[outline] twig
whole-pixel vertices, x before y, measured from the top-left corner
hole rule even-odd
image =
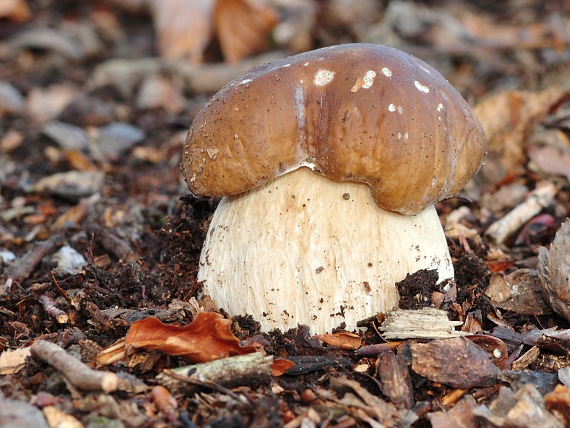
[[[258,352],[222,359],[206,363],[183,367],[164,372],[157,377],[158,382],[170,389],[177,389],[192,390],[191,385],[212,388],[213,386],[230,388],[237,386],[255,386],[269,383],[271,380],[271,369],[272,357],[263,355]],[[185,382],[184,383],[176,382],[176,380]]]
[[[33,272],[35,268],[45,256],[52,253],[63,244],[60,235],[55,235],[46,241],[36,244],[21,258],[6,269],[6,275],[8,278],[12,278],[18,281],[26,278]]]
[[[70,320],[67,314],[56,306],[52,298],[44,294],[39,299],[43,306],[45,311],[51,316],[56,319],[57,323],[64,324]]]
[[[552,203],[556,194],[557,190],[556,186],[550,182],[543,182],[538,184],[536,189],[530,193],[528,198],[499,220],[491,225],[484,234],[500,246],[508,237],[536,215],[544,208]]]
[[[126,357],[125,342],[124,337],[111,346],[100,352],[97,356],[95,362],[95,368],[100,368],[112,364],[125,358]]]
[[[135,378],[130,378],[126,376],[120,376],[114,373],[98,371],[94,370],[68,353],[56,344],[43,340],[36,340],[31,346],[31,353],[34,358],[41,359],[61,372],[72,385],[81,390],[87,391],[108,393],[119,390],[126,391],[137,391],[146,389],[146,385]]]
[[[167,376],[171,378],[170,383],[173,379],[179,382],[179,384],[186,384],[189,386],[193,386],[201,388],[207,388],[227,395],[232,398],[236,401],[242,403],[243,402],[238,395],[229,389],[212,381],[196,379],[191,377],[184,376],[177,373],[173,370],[167,369],[160,376]],[[245,396],[244,398],[247,404],[252,405]],[[178,389],[175,383],[171,383],[174,389]],[[161,379],[165,379],[164,377]]]

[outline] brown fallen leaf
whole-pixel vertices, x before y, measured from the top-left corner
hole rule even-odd
[[[231,63],[261,51],[265,44],[265,38],[278,22],[278,16],[274,9],[262,0],[217,0],[214,9],[214,21],[215,29],[220,45],[224,60]]]
[[[554,310],[558,314],[566,319],[570,319],[570,230],[570,221],[566,220],[557,232],[549,250],[543,247],[539,248],[539,259],[538,268],[540,273],[541,287],[543,297]]]
[[[31,16],[31,12],[27,3],[26,0],[3,0],[0,4],[0,18],[7,18],[12,21],[17,22],[23,22],[28,20]]]
[[[523,144],[535,125],[543,119],[556,106],[568,96],[563,88],[551,87],[541,91],[508,91],[498,93],[480,102],[474,107],[474,111],[481,123],[488,138],[488,149],[489,153],[486,160],[486,165],[480,170],[486,179],[492,183],[497,183],[505,176],[507,172],[521,166],[526,162],[525,145]]]
[[[399,411],[393,404],[386,402],[376,395],[371,393],[358,382],[342,377],[333,377],[329,380],[331,388],[335,391],[340,398],[338,404],[343,405],[346,412],[354,417],[358,420],[362,420],[372,426],[409,426],[417,419],[417,415],[404,409]]]
[[[315,335],[314,337],[326,343],[331,346],[336,346],[342,349],[350,350],[354,350],[358,349],[361,345],[361,337],[353,333],[345,332],[337,332],[339,333],[329,334]]]
[[[258,351],[254,346],[241,347],[238,338],[234,336],[230,329],[231,321],[223,318],[220,314],[212,312],[201,312],[196,314],[193,321],[187,326],[166,325],[156,318],[147,318],[136,322],[131,325],[126,337],[126,348],[140,348],[148,350],[158,350],[166,354],[181,356],[195,363],[207,362],[226,357],[251,353]]]
[[[551,392],[545,395],[544,399],[546,408],[552,413],[565,423],[565,427],[570,425],[570,390],[565,386],[561,385],[557,385],[555,389]]]
[[[275,10],[263,0],[153,0],[152,10],[158,43],[158,50],[161,56],[168,59],[186,58],[194,64],[203,62],[204,52],[215,37],[219,43],[222,54],[226,62],[236,62],[243,58],[259,52],[263,49],[266,37],[278,22],[278,16]]]
[[[550,176],[563,176],[570,182],[570,152],[560,147],[546,146],[541,147],[531,146],[528,150],[529,157],[539,171]]]
[[[272,376],[277,377],[282,375],[290,368],[296,365],[295,364],[295,363],[286,359],[280,358],[278,358],[273,360],[272,367],[271,365]]]
[[[211,39],[213,28],[211,16],[215,0],[152,0],[152,11],[157,39],[159,54],[164,58],[170,59],[186,57],[193,63],[202,63],[203,53]]]

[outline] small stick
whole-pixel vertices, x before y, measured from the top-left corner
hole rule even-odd
[[[502,218],[491,225],[484,234],[498,245],[502,244],[508,237],[536,215],[544,208],[552,203],[557,192],[556,186],[551,182],[546,181],[538,184],[535,190],[530,193],[527,199],[512,210]]]
[[[167,376],[181,384],[186,384],[191,387],[192,386],[200,388],[208,388],[213,390],[227,395],[233,399],[238,402],[243,402],[237,394],[231,390],[223,386],[211,381],[207,380],[202,380],[191,377],[181,375],[175,371],[170,369],[163,370],[163,373],[156,379],[163,380],[166,378],[160,376]],[[173,383],[172,386],[176,390],[178,386]],[[247,400],[247,404],[251,404],[248,399],[244,397],[245,400]]]
[[[54,275],[52,273],[52,279],[56,286],[58,290],[62,295],[64,297],[68,304],[72,305],[72,301],[65,290],[61,287]]]
[[[56,319],[57,323],[64,324],[70,320],[67,314],[56,306],[52,298],[46,295],[42,295],[39,299],[43,306],[45,311],[51,316]]]
[[[45,256],[52,253],[62,245],[62,239],[60,235],[55,235],[46,241],[36,244],[20,259],[6,269],[6,277],[15,279],[15,280],[20,281],[26,278],[34,271],[36,267]]]
[[[81,390],[87,391],[108,393],[118,390],[121,380],[115,373],[98,371],[92,369],[88,366],[68,353],[61,347],[53,343],[43,340],[36,340],[31,346],[31,353],[33,357],[42,360],[60,371],[71,384]]]
[[[272,357],[263,355],[258,352],[216,360],[206,363],[197,364],[178,368],[171,370],[165,371],[157,377],[158,382],[171,390],[177,391],[181,389],[186,391],[198,386],[212,387],[212,385],[229,388],[240,386],[253,386],[267,384],[272,380],[271,371]]]

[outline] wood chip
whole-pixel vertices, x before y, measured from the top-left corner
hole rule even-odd
[[[383,338],[388,340],[395,339],[408,339],[412,338],[427,339],[436,339],[463,336],[466,332],[456,331],[454,327],[462,325],[462,321],[449,321],[446,311],[430,308],[424,308],[419,310],[397,310],[388,312],[384,322],[379,329],[382,333]]]
[[[408,365],[402,356],[398,355],[391,351],[384,351],[378,357],[376,361],[376,370],[375,377],[379,378],[381,386],[382,393],[387,396],[394,405],[400,409],[409,409],[415,404],[413,387],[409,371]]]
[[[481,348],[465,338],[440,339],[429,343],[415,343],[411,345],[412,359],[412,370],[432,381],[446,384],[460,389],[467,390],[476,386],[483,387],[493,385],[500,371]]]
[[[525,369],[537,359],[540,354],[540,349],[536,346],[534,346],[531,348],[516,360],[512,363],[511,370],[521,370]]]

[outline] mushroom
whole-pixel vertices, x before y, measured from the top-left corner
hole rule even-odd
[[[369,44],[345,44],[307,52],[254,68],[223,87],[195,117],[187,137],[181,168],[192,194],[223,197],[212,218],[201,255],[198,279],[204,282],[204,292],[231,315],[251,314],[266,332],[277,327],[284,330],[306,323],[313,333],[323,333],[343,324],[347,330],[355,329],[358,321],[398,306],[397,282],[420,269],[437,269],[440,281],[453,277],[452,261],[434,203],[458,193],[481,166],[487,145],[483,129],[466,101],[436,70],[424,62],[391,47]]]

